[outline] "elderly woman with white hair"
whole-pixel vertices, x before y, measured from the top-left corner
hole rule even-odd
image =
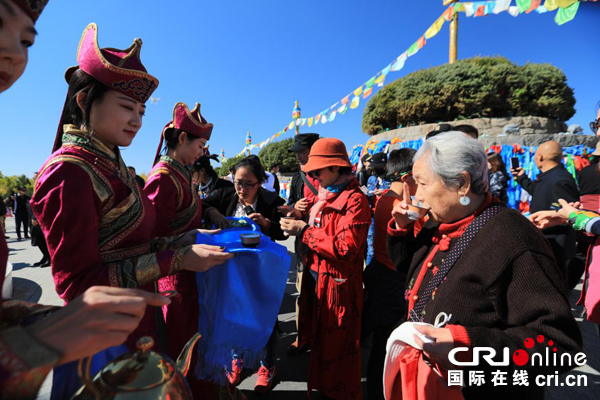
[[[422,349],[420,369],[385,381],[387,398],[454,398],[477,399],[498,395],[503,398],[543,398],[544,388],[535,384],[535,375],[547,371],[522,360],[535,352],[544,353],[550,345],[550,353],[564,354],[580,351],[582,341],[580,332],[571,312],[564,288],[550,248],[538,230],[524,217],[517,212],[504,206],[489,194],[487,157],[481,144],[461,133],[450,131],[427,140],[414,157],[413,176],[418,188],[413,200],[408,195],[394,208],[388,229],[388,249],[397,269],[407,273],[405,297],[408,305],[407,321],[428,323],[414,327],[420,334],[404,339]],[[473,348],[492,347],[498,355],[494,361],[506,361],[509,365],[491,366],[483,359],[475,366],[458,366],[455,361],[473,361]],[[448,386],[447,370],[462,370],[464,386]],[[529,376],[529,386],[512,385],[516,370],[526,370]],[[492,371],[502,370],[506,386],[494,384]],[[574,366],[553,364],[548,373],[563,372]],[[484,376],[482,385],[476,386],[471,378],[476,370]],[[458,347],[469,348],[456,353],[456,358],[448,353]],[[506,357],[504,348],[508,348],[511,357]],[[393,388],[402,386],[403,394]],[[444,377],[444,383],[432,371]],[[393,333],[387,346],[395,339]]]

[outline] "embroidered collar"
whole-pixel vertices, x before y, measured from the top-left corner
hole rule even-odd
[[[68,124],[63,127],[64,132],[62,140],[64,144],[74,144],[85,148],[92,151],[96,154],[98,154],[114,162],[118,162],[119,154],[118,147],[116,151],[110,148],[96,135],[85,129],[79,129],[74,125]]]
[[[77,146],[92,154],[105,165],[110,169],[112,169],[119,178],[135,192],[137,192],[137,185],[134,179],[129,172],[120,154],[118,147],[114,149],[109,148],[98,136],[85,129],[78,129],[75,125],[65,124],[63,128],[62,146]]]
[[[178,161],[166,155],[164,155],[160,157],[159,162],[163,162],[167,164],[171,165],[177,170],[182,173],[184,177],[188,178],[191,182],[191,173],[190,169],[185,166]]]

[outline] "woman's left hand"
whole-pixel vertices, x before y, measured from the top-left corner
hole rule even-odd
[[[432,343],[425,343],[416,335],[414,335],[415,342],[422,348],[425,355],[433,362],[447,370],[456,369],[456,366],[451,363],[448,356],[450,351],[455,347],[453,338],[450,330],[446,328],[436,328],[429,326],[415,325],[415,329],[434,340]]]
[[[260,226],[264,229],[267,230],[270,224],[270,221],[261,214],[259,213],[253,213],[247,216],[249,218]]]
[[[285,219],[281,219],[280,224],[282,229],[287,236],[298,236],[307,224],[305,221],[301,220]]]
[[[197,243],[196,242],[196,237],[198,233],[211,235],[220,232],[220,229],[211,230],[199,229],[194,229],[189,231],[184,235],[177,240],[176,243],[178,246],[183,247]]]

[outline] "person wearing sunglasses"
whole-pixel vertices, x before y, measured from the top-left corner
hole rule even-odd
[[[599,136],[598,131],[600,127],[600,109],[598,110],[597,119],[594,121],[590,122],[590,128],[595,135],[598,136]]]
[[[318,389],[323,399],[362,399],[360,348],[361,315],[363,304],[362,274],[367,237],[371,216],[368,200],[361,190],[352,170],[345,145],[338,139],[324,138],[318,140],[312,147],[307,162],[302,169],[318,181],[320,186],[316,201],[310,210],[308,220],[281,219],[282,229],[289,235],[299,237],[304,245],[301,253],[306,259],[306,266],[302,278],[302,289],[300,293],[300,310],[298,343],[300,348],[310,344],[311,353],[308,376],[308,390]]]
[[[269,191],[261,186],[268,179],[258,156],[252,155],[238,162],[233,169],[233,179],[234,187],[221,189],[212,192],[210,196],[202,200],[202,205],[205,220],[218,227],[228,227],[227,217],[248,217],[260,226],[263,233],[273,240],[285,240],[286,238],[279,224],[280,218],[279,207],[285,204],[285,200],[280,197],[274,192]],[[254,390],[258,393],[263,393],[271,390],[275,382],[276,369],[275,364],[275,350],[277,343],[277,330],[274,326],[273,331],[265,348],[265,355],[261,361],[257,379]],[[240,383],[243,370],[242,358],[234,353],[232,361],[231,371],[227,375],[228,380],[231,385],[236,386]]]
[[[416,153],[415,149],[406,148],[392,151],[387,159],[386,168],[386,179],[391,182],[390,188],[385,190],[377,202],[375,207],[373,229],[373,244],[374,256],[364,271],[363,276],[365,291],[365,300],[362,319],[361,336],[361,341],[365,341],[373,334],[372,346],[367,369],[367,383],[368,399],[384,400],[382,380],[387,340],[397,323],[401,321],[405,313],[406,303],[404,299],[404,288],[406,277],[406,271],[397,271],[389,255],[387,248],[387,226],[391,219],[392,210],[397,203],[401,202],[407,184],[411,195],[416,193],[416,185],[412,176],[413,157]]]

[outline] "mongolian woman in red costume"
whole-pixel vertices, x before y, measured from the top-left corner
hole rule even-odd
[[[55,366],[92,355],[108,347],[121,344],[136,327],[143,316],[147,304],[157,306],[168,304],[170,300],[157,294],[135,289],[94,286],[64,307],[53,307],[17,300],[3,299],[0,305],[0,399],[34,399],[47,374]],[[34,25],[48,0],[0,0],[0,93],[9,88],[22,74],[28,61],[28,53],[35,40],[36,32]],[[8,253],[4,236],[0,234],[0,288],[3,284]],[[110,321],[99,325],[98,321]]]
[[[94,284],[156,291],[158,280],[181,270],[204,271],[233,256],[221,252],[214,246],[194,245],[196,230],[173,237],[159,238],[153,233],[157,222],[154,208],[130,175],[118,148],[129,146],[140,128],[145,110],[145,103],[158,85],[158,80],[147,72],[140,59],[141,40],[137,38],[127,50],[97,47],[97,26],[91,23],[84,31],[77,54],[78,65],[67,70],[66,77],[69,84],[68,94],[53,152],[40,171],[31,205],[45,235],[52,260],[52,272],[58,293],[67,303]],[[139,326],[129,337],[126,343],[131,349],[140,336],[152,336],[158,344],[164,346],[157,334],[157,324],[163,319],[161,314],[148,309]]]
[[[153,204],[157,215],[155,234],[162,236],[178,235],[202,227],[202,212],[201,203],[192,183],[191,166],[204,155],[206,142],[210,139],[213,126],[204,119],[200,113],[200,104],[196,103],[195,107],[191,112],[185,103],[177,103],[174,107],[172,119],[163,130],[155,159],[155,164],[148,177],[144,192]],[[169,344],[169,355],[175,359],[189,340],[198,330],[199,303],[195,273],[191,271],[180,271],[175,274],[161,278],[158,282],[159,291],[176,290],[180,295],[173,298],[171,304],[163,308]],[[194,392],[198,395],[202,394],[207,398],[216,397],[216,386],[207,382],[200,384],[193,378],[188,377]],[[166,155],[160,156],[163,140],[166,144]],[[206,392],[215,390],[214,396],[209,396]]]

